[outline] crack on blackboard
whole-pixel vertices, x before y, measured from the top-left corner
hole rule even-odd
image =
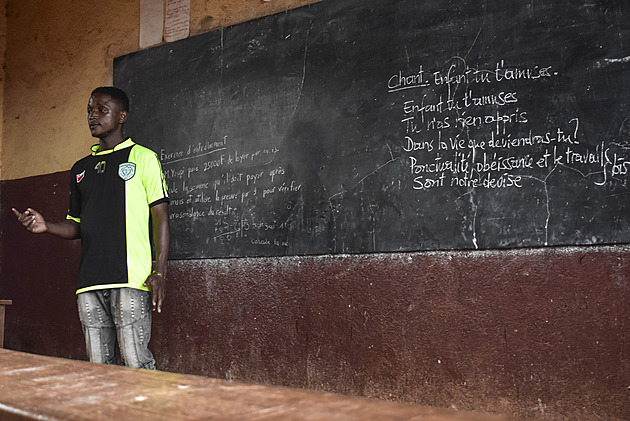
[[[545,196],[545,202],[546,216],[544,229],[545,237],[544,245],[548,247],[549,241],[549,223],[551,216],[550,201],[547,180],[550,174],[554,171],[556,167],[555,166],[549,174],[548,174],[543,183]]]
[[[407,60],[408,68],[412,73],[413,71],[411,66],[411,62],[407,47],[405,44],[405,53]]]
[[[471,196],[471,203],[474,209],[472,225],[472,241],[475,248],[475,249],[479,249],[478,242],[477,243],[476,224],[478,208],[478,207],[474,201],[474,197],[471,193],[470,198]]]
[[[483,29],[483,25],[479,30],[475,38],[472,43],[470,48],[466,54],[465,58],[467,58],[470,53],[476,44],[477,41]]]
[[[551,217],[550,202],[547,180],[552,173],[554,172],[558,165],[556,165],[545,177],[544,179],[528,175],[519,175],[523,178],[529,179],[540,182],[544,187],[546,215],[545,219],[544,232],[545,237],[544,244],[546,246],[548,245],[549,227],[549,222]]]
[[[392,150],[389,144],[386,144],[390,155],[390,159],[363,177],[356,183],[352,187],[345,189],[329,197],[328,201],[330,201],[336,197],[344,194],[353,188],[361,184],[368,178],[375,174],[388,165],[399,160],[399,157],[394,157]]]
[[[544,228],[544,234],[545,238],[544,243],[545,247],[549,245],[549,225],[551,218],[550,196],[548,180],[551,175],[560,167],[576,172],[585,179],[595,175],[603,173],[603,171],[597,171],[585,173],[576,168],[561,163],[557,163],[543,179],[529,175],[519,175],[520,177],[539,182],[543,185],[545,197],[545,206],[546,214]],[[471,206],[473,213],[473,217],[471,229],[472,238],[472,242],[475,248],[478,249],[477,235],[476,234],[478,206],[474,201],[474,193],[476,189],[474,187],[454,200],[459,200],[465,196],[470,196]],[[594,182],[598,185],[602,185],[606,182],[602,183]],[[626,145],[617,145],[623,148]],[[473,148],[473,156],[475,151]]]
[[[306,37],[304,45],[303,64],[302,78],[299,89],[297,100],[295,103],[295,107],[293,111],[292,120],[298,108],[302,97],[306,74],[307,61],[308,47],[309,36],[311,27],[306,30]]]
[[[452,92],[451,89],[451,85],[450,82],[447,86],[448,91],[447,96],[448,100],[453,100],[462,83],[460,82],[456,82],[455,84],[454,82],[455,88]],[[454,56],[452,57],[444,63],[446,64],[451,61],[460,60],[467,69],[468,65],[465,58],[458,56]],[[459,117],[459,110],[457,110],[457,114]],[[451,68],[456,65],[452,64]]]
[[[545,202],[546,216],[544,230],[545,238],[544,243],[545,247],[549,245],[549,223],[551,218],[550,199],[548,187],[548,183],[547,182],[550,176],[554,173],[556,169],[560,166],[567,167],[561,164],[556,164],[542,180],[536,177],[527,175],[521,175],[521,177],[526,178],[537,181],[543,184],[545,197]]]
[[[219,80],[223,82],[224,66],[224,28],[220,28],[220,52],[218,60],[219,60]],[[219,103],[223,103],[223,89],[218,89],[219,101]],[[221,82],[221,86],[223,85]]]
[[[548,178],[555,172],[558,167],[562,167],[577,173],[585,179],[589,178],[590,176],[603,173],[603,171],[597,171],[586,173],[583,172],[578,169],[564,164],[558,163],[551,169],[544,179],[541,179],[533,176],[527,175],[521,175],[522,178],[526,178],[537,181],[543,184],[544,188],[545,197],[546,203],[546,218],[544,230],[545,232],[545,240],[544,245],[547,246],[549,245],[549,223],[551,218],[550,197],[548,187]],[[601,183],[595,182],[596,185],[602,185],[606,182]]]
[[[471,226],[472,242],[475,248],[475,249],[479,249],[477,240],[476,229],[477,213],[478,207],[474,200],[474,195],[476,188],[471,188],[470,190],[456,198],[455,202],[461,199],[465,196],[470,196],[471,210],[472,208],[473,213],[472,217]]]

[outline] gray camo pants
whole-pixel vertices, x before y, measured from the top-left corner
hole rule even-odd
[[[117,364],[120,355],[123,364],[130,367],[146,369],[155,369],[155,361],[151,352],[148,348],[151,334],[152,306],[150,292],[129,288],[116,288],[79,293],[77,297],[79,315],[83,328],[89,361],[107,364]]]

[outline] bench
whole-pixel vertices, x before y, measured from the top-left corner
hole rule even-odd
[[[155,371],[150,371],[42,356],[0,349],[0,419],[5,421],[46,420],[86,420],[95,421],[108,420],[161,421],[184,420],[277,420],[410,421],[430,420],[434,421],[461,420],[474,421],[507,420],[505,417],[412,405],[400,403],[273,386],[238,383],[203,377]]]

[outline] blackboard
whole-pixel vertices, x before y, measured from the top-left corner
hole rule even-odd
[[[622,243],[630,241],[630,124],[630,12],[628,2],[562,0],[430,1],[330,0],[116,58],[114,65],[114,83],[129,93],[132,106],[125,133],[158,152],[171,193],[172,258],[190,258],[380,252],[449,249],[477,249]]]

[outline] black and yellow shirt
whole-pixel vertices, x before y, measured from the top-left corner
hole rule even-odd
[[[93,290],[123,287],[149,290],[142,285],[151,272],[152,260],[149,219],[150,207],[168,201],[166,184],[158,157],[154,152],[128,139],[111,150],[98,151],[98,145],[92,146],[92,154],[76,162],[71,170],[69,209],[67,218],[80,224],[82,248],[79,270],[77,293]]]

